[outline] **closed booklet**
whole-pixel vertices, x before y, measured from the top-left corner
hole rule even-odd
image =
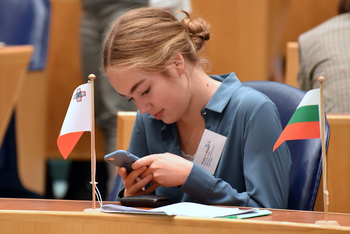
[[[145,194],[147,195],[142,195],[125,197],[121,198],[120,203],[125,206],[138,207],[158,207],[171,204],[173,203],[171,199],[172,198],[160,196],[152,194]]]

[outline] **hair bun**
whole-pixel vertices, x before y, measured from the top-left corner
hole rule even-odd
[[[187,18],[184,18],[182,21],[191,39],[191,40],[195,47],[198,52],[204,45],[206,43],[204,42],[209,40],[210,39],[210,35],[209,26],[204,20],[200,18],[190,19],[189,15],[187,13]]]

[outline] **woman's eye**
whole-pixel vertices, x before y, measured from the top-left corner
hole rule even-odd
[[[150,89],[150,87],[148,87],[147,90],[144,91],[141,95],[141,96],[146,94],[149,93]]]

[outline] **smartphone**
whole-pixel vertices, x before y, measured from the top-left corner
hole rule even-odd
[[[132,171],[131,164],[140,158],[126,151],[122,150],[118,150],[116,151],[104,156],[105,161],[106,161],[120,168],[121,167],[127,168],[126,169],[129,174]]]

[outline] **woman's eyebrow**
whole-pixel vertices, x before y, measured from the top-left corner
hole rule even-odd
[[[140,85],[144,82],[145,82],[145,79],[141,80],[134,85],[131,89],[130,91],[130,95],[132,95],[138,87]]]

